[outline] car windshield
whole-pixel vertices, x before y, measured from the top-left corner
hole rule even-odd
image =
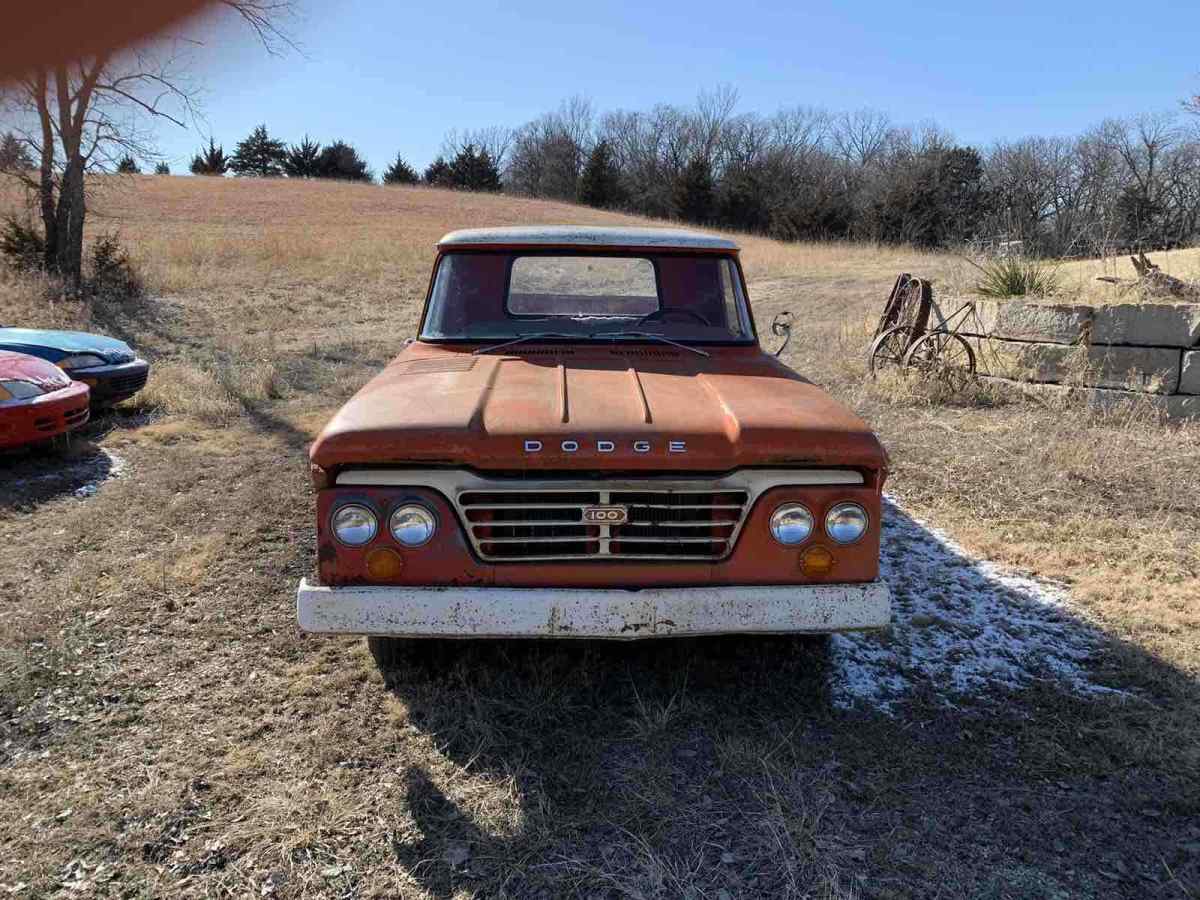
[[[597,254],[553,252],[450,252],[440,259],[421,334],[423,340],[501,341],[541,335],[551,339],[583,339],[636,341],[666,339],[687,343],[749,343],[755,339],[736,263],[732,257],[708,254],[668,253],[640,254]]]

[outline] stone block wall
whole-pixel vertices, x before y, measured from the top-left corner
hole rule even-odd
[[[977,300],[975,314],[960,326],[960,332],[972,339],[976,351],[978,372],[986,376],[1007,379],[1060,391],[1070,387],[1087,389],[1097,404],[1113,404],[1137,395],[1151,400],[1173,416],[1200,416],[1200,303],[1127,303],[1095,307],[1041,300]]]

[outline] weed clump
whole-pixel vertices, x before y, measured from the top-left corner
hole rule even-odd
[[[1058,293],[1060,286],[1057,270],[1037,260],[1016,257],[1002,257],[989,260],[981,264],[971,263],[982,272],[973,289],[981,296],[997,299],[1031,296],[1046,297]]]
[[[42,268],[44,262],[45,244],[43,237],[31,222],[8,216],[0,233],[0,256],[10,270],[18,272],[31,272]]]
[[[101,299],[119,302],[140,299],[144,293],[144,282],[118,237],[112,234],[104,234],[97,238],[91,247],[90,260],[90,277],[88,287],[93,295]]]

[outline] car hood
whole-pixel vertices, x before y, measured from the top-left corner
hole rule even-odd
[[[17,328],[0,328],[0,349],[29,353],[54,362],[66,356],[79,353],[96,353],[114,363],[132,361],[136,355],[124,341],[101,335],[80,332]]]
[[[707,358],[681,350],[630,345],[598,348],[528,346],[476,356],[467,351],[415,344],[358,392],[329,423],[311,449],[311,461],[327,471],[348,465],[450,464],[490,470],[569,469],[722,471],[749,465],[847,466],[877,469],[886,466],[886,454],[870,427],[820,389],[757,348],[711,348]]]
[[[40,386],[43,390],[50,391],[61,389],[69,385],[71,381],[70,377],[55,365],[37,357],[17,352],[0,351],[0,381],[9,380],[18,380],[31,382]]]

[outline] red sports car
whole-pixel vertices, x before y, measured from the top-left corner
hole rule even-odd
[[[0,351],[0,450],[47,441],[83,425],[89,420],[89,387],[83,383],[72,381],[68,375],[55,365],[39,358],[15,352]]]

